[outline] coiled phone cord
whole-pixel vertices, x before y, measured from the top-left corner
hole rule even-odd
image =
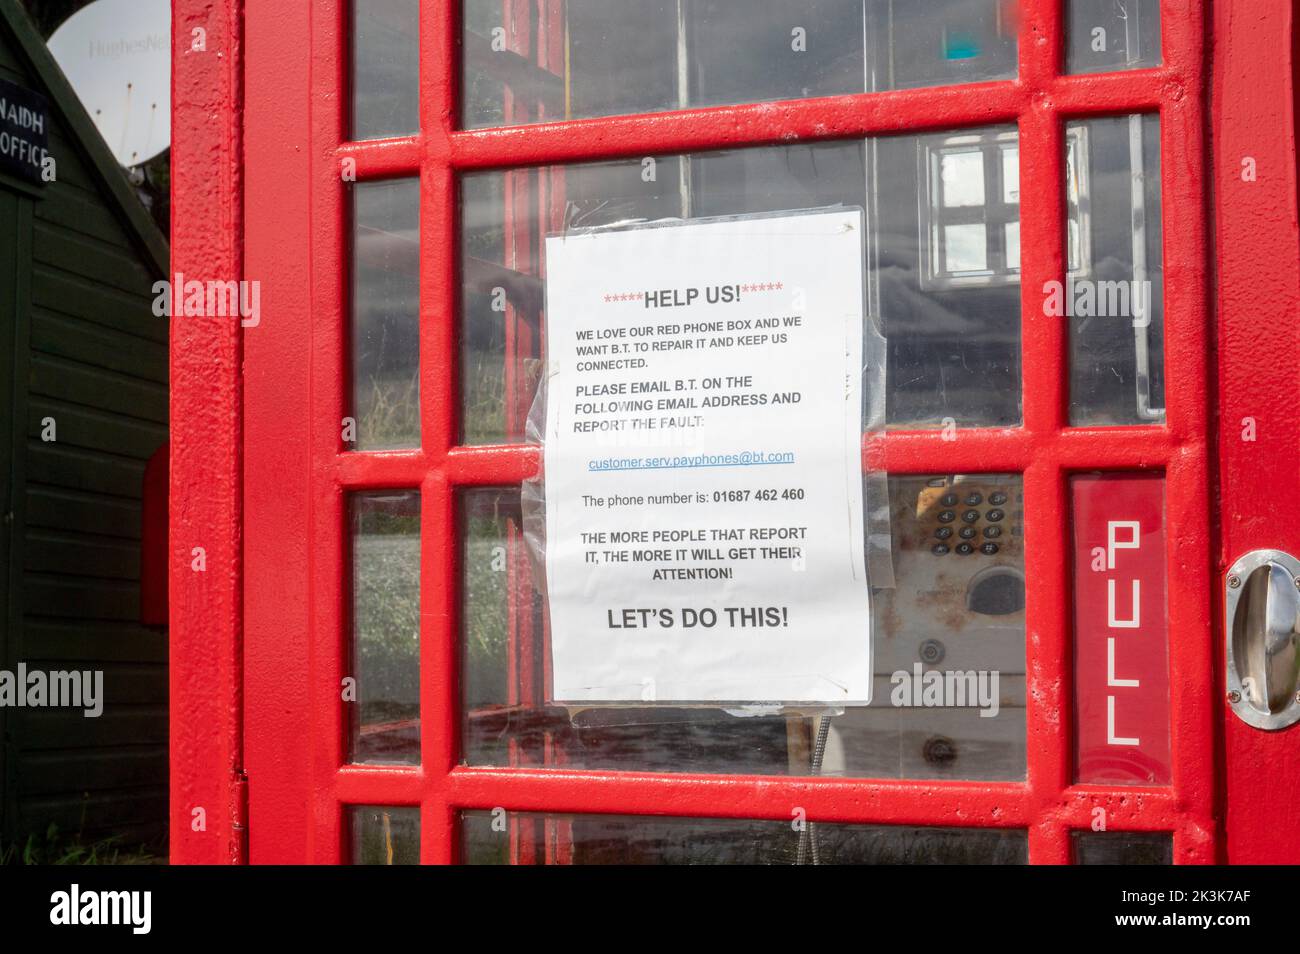
[[[810,853],[813,866],[821,863],[819,842],[817,836],[815,822],[805,821],[805,828],[800,834],[796,864],[805,866]],[[810,774],[820,776],[829,733],[830,715],[818,716],[818,726],[812,756]]]

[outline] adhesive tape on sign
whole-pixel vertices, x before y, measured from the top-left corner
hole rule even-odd
[[[127,167],[139,165],[168,148],[170,141],[170,0],[97,0],[66,20],[49,40],[49,48],[119,163]]]

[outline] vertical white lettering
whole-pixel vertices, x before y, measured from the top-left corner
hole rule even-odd
[[[1109,695],[1107,702],[1107,744],[1118,746],[1137,746],[1141,743],[1137,737],[1129,738],[1117,737],[1115,733],[1115,696]]]
[[[1136,550],[1140,548],[1140,535],[1141,529],[1139,521],[1108,521],[1107,525],[1108,545],[1107,543],[1108,569],[1115,569],[1115,551],[1122,549]],[[1126,540],[1122,540],[1117,537],[1117,530],[1125,529],[1131,531],[1131,536]]]
[[[1107,683],[1109,687],[1137,687],[1141,684],[1138,679],[1118,679],[1115,674],[1115,645],[1116,641],[1115,637],[1108,637],[1108,666],[1107,670],[1108,676]]]
[[[1136,579],[1132,580],[1132,615],[1130,619],[1122,620],[1117,618],[1116,595],[1116,580],[1107,580],[1107,600],[1108,628],[1138,628],[1140,624],[1140,580]]]

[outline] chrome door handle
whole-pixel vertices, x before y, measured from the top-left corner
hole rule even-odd
[[[1300,585],[1300,562],[1287,553],[1273,550],[1255,550],[1239,558],[1228,572],[1225,589],[1228,701],[1234,712],[1246,723],[1264,730],[1282,729],[1300,720]]]

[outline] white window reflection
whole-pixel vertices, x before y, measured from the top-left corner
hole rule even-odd
[[[987,233],[984,225],[956,225],[944,227],[943,257],[946,270],[952,274],[979,273],[987,271]]]
[[[922,139],[919,146],[926,194],[922,212],[922,246],[926,251],[923,285],[931,290],[973,284],[1010,284],[1019,280],[1019,204],[1018,143],[1016,131],[991,131],[984,133]]]
[[[1021,264],[1019,211],[1020,197],[1018,132],[1012,131],[929,138],[921,141],[921,168],[928,170],[927,199],[923,207],[923,246],[927,255],[924,272],[925,287],[931,289],[1018,283]],[[1090,260],[1087,166],[1081,159],[1086,146],[1087,127],[1076,125],[1067,130],[1066,197],[1068,216],[1068,267],[1072,275],[1086,271]]]
[[[1001,151],[1003,191],[1003,202],[1009,204],[1016,204],[1020,201],[1019,178],[1019,152],[1018,145],[1004,146]]]
[[[968,151],[947,153],[941,157],[942,202],[945,207],[984,206],[984,153],[977,148]]]
[[[1006,225],[1004,230],[1007,262],[1010,269],[1016,270],[1020,269],[1020,225],[1018,221]]]

